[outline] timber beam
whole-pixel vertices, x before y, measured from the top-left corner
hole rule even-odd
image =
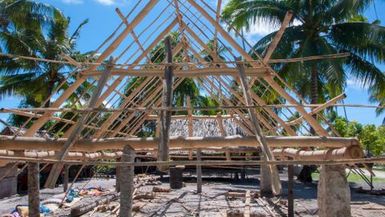
[[[134,137],[130,138],[118,137],[113,138],[95,139],[80,139],[74,143],[70,150],[70,151],[81,152],[93,152],[109,150],[122,150],[125,145],[129,143],[136,150],[156,149],[159,142],[159,138],[140,138]],[[331,148],[337,148],[350,146],[359,144],[358,139],[354,138],[324,137],[312,136],[293,136],[289,137],[273,136],[265,136],[267,143],[271,148],[279,148],[289,147],[293,148],[308,147]],[[258,145],[255,141],[255,136],[248,136],[244,137],[240,136],[228,136],[226,137],[189,137],[185,138],[181,137],[170,137],[170,148],[175,149],[180,148],[191,149],[213,147],[234,147],[238,146],[257,147]],[[31,137],[26,137],[0,136],[0,150],[45,150],[60,151],[67,140],[66,138],[55,139],[51,139]]]

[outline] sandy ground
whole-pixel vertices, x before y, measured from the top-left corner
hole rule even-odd
[[[245,198],[231,199],[226,197],[226,192],[238,190],[244,191],[249,190],[252,192],[258,190],[258,181],[253,177],[244,182],[237,182],[227,179],[220,179],[212,177],[204,177],[203,194],[196,194],[196,185],[193,178],[186,179],[186,186],[181,189],[172,191],[168,193],[155,193],[155,198],[148,200],[144,199],[136,200],[135,205],[139,211],[133,216],[207,216],[211,217],[220,216],[225,216],[229,210],[238,210],[243,213],[245,207]],[[377,196],[357,193],[352,189],[352,200],[351,204],[353,216],[375,217],[380,216],[385,216],[385,196]],[[317,202],[316,198],[317,190],[317,183],[306,185],[296,182],[294,191],[295,199],[295,210],[296,216],[317,216]],[[287,210],[286,202],[287,183],[285,175],[282,175],[284,192],[281,197],[252,199],[250,205],[251,213],[260,213],[266,216],[286,216]],[[27,196],[15,196],[13,197],[0,200],[0,213],[7,213],[19,204],[27,204]],[[86,187],[94,187],[101,186],[105,188],[113,188],[115,181],[114,179],[95,179],[88,183]],[[41,191],[41,198],[45,199],[58,194],[62,193],[62,187],[54,189],[45,189]],[[138,189],[138,193],[152,192],[153,186],[143,186]],[[109,212],[94,212],[92,216],[114,216]],[[75,184],[76,187],[83,187],[87,181],[82,181]],[[360,186],[366,187],[365,184],[351,184],[351,188],[356,188]],[[167,188],[169,185],[164,178],[161,186]],[[68,210],[60,213],[63,217],[68,214]],[[112,203],[115,207],[119,202]],[[385,183],[379,186],[384,188]]]

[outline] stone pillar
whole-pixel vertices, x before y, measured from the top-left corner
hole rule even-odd
[[[272,187],[272,182],[270,169],[268,165],[266,165],[262,164],[260,167],[260,192],[262,196],[270,196],[273,194]],[[262,161],[264,157],[261,153],[261,159]]]
[[[318,186],[318,193],[317,191],[318,199],[318,205],[319,209],[318,213],[319,217],[340,217],[342,216],[347,217],[351,217],[351,209],[350,205],[351,199],[350,189],[346,177],[345,170],[345,166],[335,165],[322,165],[320,175]]]
[[[28,200],[29,216],[32,217],[40,217],[40,201],[39,192],[40,188],[39,173],[39,163],[28,163]]]
[[[122,217],[131,217],[132,215],[133,194],[134,188],[134,166],[130,166],[122,165],[120,168],[119,184],[121,193],[120,194],[120,211],[119,216]],[[133,163],[135,158],[135,151],[128,145],[126,145],[123,150],[123,154],[121,158],[121,162],[122,162],[129,163],[127,162]]]

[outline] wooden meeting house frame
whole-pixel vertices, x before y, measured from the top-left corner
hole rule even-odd
[[[29,175],[29,196],[36,199],[30,202],[30,216],[38,216],[38,205],[35,200],[39,197],[38,178],[39,162],[53,162],[53,168],[46,183],[46,188],[54,186],[64,166],[74,164],[97,164],[98,160],[119,159],[120,179],[129,180],[121,185],[121,216],[131,216],[133,176],[133,155],[139,151],[158,152],[158,161],[152,164],[166,171],[171,164],[169,150],[186,150],[190,152],[190,158],[196,150],[200,159],[195,163],[201,166],[205,163],[200,154],[201,150],[208,149],[226,152],[226,160],[217,162],[231,164],[231,150],[246,148],[258,148],[261,152],[261,193],[281,194],[281,186],[276,165],[268,162],[277,162],[276,158],[283,160],[311,161],[318,160],[347,160],[362,159],[363,153],[356,138],[339,138],[335,131],[329,132],[323,128],[329,123],[323,121],[321,111],[346,97],[343,94],[308,112],[301,104],[306,101],[285,83],[269,65],[272,64],[332,58],[340,58],[341,54],[277,60],[271,58],[287,27],[294,19],[289,11],[282,21],[282,25],[262,57],[254,51],[244,38],[233,29],[235,37],[222,27],[220,12],[222,2],[219,0],[216,9],[211,8],[205,1],[187,0],[168,0],[165,8],[159,13],[154,11],[155,6],[161,8],[158,0],[138,1],[126,17],[119,9],[115,10],[122,22],[118,27],[94,53],[99,53],[94,63],[79,63],[68,57],[64,57],[67,63],[76,66],[74,74],[76,79],[71,78],[68,88],[55,94],[49,98],[52,102],[49,108],[25,110],[7,109],[9,113],[24,116],[29,118],[24,127],[29,126],[24,133],[17,132],[14,136],[0,136],[0,158],[3,165],[18,162],[27,162]],[[189,98],[185,109],[187,115],[172,115],[172,91],[187,78],[193,79],[212,97],[221,105],[216,108],[208,108],[226,113],[215,116],[193,115],[193,111],[205,108],[193,108]],[[333,174],[345,170],[343,166],[322,165],[321,177],[330,177],[319,182],[319,196],[320,216],[334,216],[342,211],[350,216],[350,206],[347,202],[350,198],[339,201],[339,207],[330,205],[330,201],[336,202],[331,195],[336,194],[326,189],[333,181],[344,182],[345,177]],[[193,122],[198,119],[216,119],[221,133],[221,137],[193,137]],[[262,92],[276,94],[281,102],[288,102],[292,107],[282,107],[283,114],[297,112],[301,117],[291,121],[276,112],[263,97],[263,93],[254,90],[259,88]],[[188,137],[170,137],[170,124],[172,119],[185,119],[188,123]],[[137,133],[148,120],[157,121],[157,138],[137,138]],[[83,108],[73,111],[72,118],[68,118],[69,111],[64,109],[64,105],[68,105],[68,99],[76,93],[80,99],[85,93],[91,96],[88,102],[76,101]],[[233,119],[247,136],[226,136],[222,119]],[[48,122],[52,122],[54,126],[61,126],[61,138],[45,138],[37,135]],[[155,48],[163,42],[166,49],[162,63],[157,64],[150,56]],[[179,41],[177,45],[172,45],[169,34],[178,31]],[[85,81],[92,83],[95,88],[77,92]],[[125,94],[122,90],[128,81],[134,81],[134,87]],[[224,55],[219,55],[215,49],[221,46],[226,50]],[[297,134],[293,127],[297,127],[308,133]],[[242,42],[251,48],[249,53],[241,46]],[[207,45],[209,40],[213,41],[214,49]],[[240,88],[230,88],[230,81]],[[325,194],[330,194],[327,202],[323,199]],[[315,135],[310,135],[310,128],[314,129]],[[211,58],[205,58],[202,53],[209,54]],[[183,56],[176,61],[176,55]],[[340,193],[349,190],[339,189]]]

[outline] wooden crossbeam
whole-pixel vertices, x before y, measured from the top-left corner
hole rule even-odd
[[[111,138],[95,139],[79,139],[70,149],[70,151],[81,152],[91,152],[111,150],[121,150],[126,144],[130,144],[135,150],[156,149],[160,138],[156,138],[114,137]],[[359,145],[357,138],[324,137],[312,136],[292,136],[288,137],[282,136],[265,136],[268,145],[273,148],[281,147],[289,147],[296,148],[305,147],[336,148],[345,147],[353,145]],[[172,136],[170,138],[170,148],[182,148],[191,149],[213,147],[229,147],[240,146],[255,147],[255,136],[248,136],[244,137],[240,136],[214,137],[189,137],[185,138]],[[60,151],[67,140],[66,138],[60,138],[55,140],[35,137],[21,137],[13,138],[13,136],[4,136],[0,135],[0,150],[45,150]]]
[[[234,68],[192,68],[187,70],[175,70],[175,77],[184,77],[191,78],[205,76],[221,76],[227,75],[237,77],[237,70]],[[121,75],[128,76],[145,77],[149,77],[162,76],[162,70],[158,69],[112,69],[111,75]],[[246,69],[246,75],[254,77],[263,77],[268,74],[268,70],[265,68],[254,69],[250,68],[251,69]],[[98,76],[102,75],[100,71],[95,71],[87,74],[87,76],[93,77],[94,76]]]

